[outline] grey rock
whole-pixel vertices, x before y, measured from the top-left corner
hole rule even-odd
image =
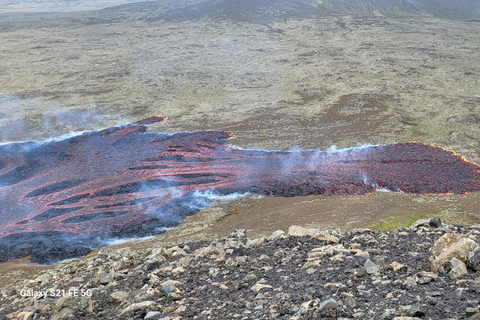
[[[167,297],[168,297],[168,300],[175,301],[182,299],[182,296],[178,293],[174,292],[170,292],[172,293],[169,293]]]
[[[435,228],[437,228],[442,227],[442,223],[440,218],[436,217],[432,218],[429,222],[430,227]]]
[[[162,312],[155,311],[151,311],[149,312],[145,315],[144,319],[150,319],[160,315],[161,313]],[[168,320],[170,319],[168,316]]]
[[[449,273],[450,276],[455,277],[461,277],[465,275],[468,275],[468,272],[465,263],[462,261],[456,258],[452,258],[450,261],[450,264],[451,270]]]
[[[242,239],[246,239],[246,230],[244,229],[236,229],[227,237],[231,238]]]
[[[407,288],[412,288],[416,286],[417,286],[417,282],[422,278],[418,278],[417,276],[411,276],[404,279],[403,283]]]
[[[430,305],[434,305],[438,304],[438,299],[435,297],[431,296],[427,296],[426,298],[426,302]]]
[[[125,301],[129,298],[129,294],[127,292],[123,291],[114,291],[110,296],[113,302],[118,303],[124,302]]]
[[[173,281],[169,280],[169,281],[164,282],[161,287],[162,291],[166,294],[168,295],[169,294],[177,291],[177,289],[175,283]]]
[[[476,277],[473,282],[474,284],[475,289],[477,293],[480,293],[480,277]]]
[[[63,297],[59,299],[55,307],[55,314],[54,318],[56,319],[72,314],[76,313],[77,311],[81,311],[87,313],[93,313],[93,308],[92,301],[90,297],[63,296]]]
[[[104,277],[100,279],[99,284],[102,285],[106,285],[112,282],[112,279],[109,277]]]
[[[467,263],[468,267],[476,271],[479,271],[480,269],[480,246],[476,246],[474,250],[473,251],[469,253]]]
[[[397,317],[398,313],[395,309],[386,309],[382,315],[381,314],[380,319],[385,320],[392,320],[396,315]]]
[[[409,227],[412,229],[418,229],[418,228],[423,226],[424,227],[429,227],[430,220],[428,219],[420,219],[416,221]]]
[[[11,287],[5,287],[7,288],[2,288],[0,292],[1,294],[1,296],[6,297],[12,296],[16,294],[16,292],[15,288]]]
[[[413,317],[421,317],[425,316],[425,312],[422,304],[418,302],[414,304],[413,304],[409,311],[409,315]]]
[[[286,238],[287,237],[284,231],[280,230],[277,230],[271,234],[268,239],[270,241],[274,241],[278,239]]]
[[[467,316],[472,316],[479,313],[480,311],[479,307],[467,307],[465,311]]]
[[[339,307],[339,306],[336,300],[332,298],[330,298],[320,303],[319,307],[319,311],[322,311],[330,309],[335,309]]]
[[[369,259],[368,258],[364,264],[364,268],[365,270],[368,274],[372,274],[378,272],[379,270],[376,264]]]

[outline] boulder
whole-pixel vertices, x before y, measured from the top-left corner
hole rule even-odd
[[[459,240],[462,237],[458,234],[454,233],[447,233],[443,235],[438,239],[436,241],[430,250],[434,258],[438,256],[448,247]]]
[[[302,237],[307,236],[314,237],[320,234],[320,232],[318,229],[306,228],[299,226],[290,226],[288,230],[288,236],[293,237]]]
[[[474,250],[477,245],[476,242],[468,238],[461,237],[456,234],[445,234],[437,240],[431,249],[432,254],[434,259],[431,264],[431,268],[432,272],[437,273],[441,271],[443,272],[445,267],[447,267],[451,259],[455,258],[463,262],[466,262],[469,254]]]

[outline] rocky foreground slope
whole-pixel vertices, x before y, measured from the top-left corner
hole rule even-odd
[[[418,221],[410,227],[391,232],[376,232],[366,229],[356,229],[346,232],[340,230],[324,232],[293,226],[286,233],[277,230],[268,238],[248,239],[244,230],[236,230],[229,237],[212,241],[170,244],[159,243],[153,248],[135,251],[127,248],[109,252],[102,250],[93,256],[72,261],[45,272],[36,279],[26,280],[20,285],[1,289],[0,308],[0,319],[217,319],[438,319],[480,319],[479,305],[480,278],[476,271],[480,269],[480,227],[442,226],[439,219]]]

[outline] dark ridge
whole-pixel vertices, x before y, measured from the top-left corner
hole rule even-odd
[[[142,170],[159,169],[168,169],[169,167],[170,166],[162,165],[147,165],[145,166],[131,167],[127,169],[132,170]]]
[[[75,203],[80,201],[80,200],[88,198],[91,195],[89,194],[82,194],[74,196],[59,201],[48,204],[49,206],[66,205]]]
[[[218,174],[210,173],[190,173],[186,174],[178,174],[174,175],[174,177],[185,178],[185,179],[192,178],[210,177],[214,177],[225,178],[229,176],[227,175]]]
[[[46,195],[65,190],[79,185],[83,183],[85,180],[78,179],[76,180],[67,180],[51,184],[47,186],[40,188],[34,190],[26,195],[25,197],[34,197],[42,195]]]
[[[184,155],[172,154],[166,154],[168,155],[161,154],[161,155],[154,157],[150,157],[143,160],[148,162],[161,161],[170,160],[175,161],[185,161],[185,159]]]
[[[6,162],[0,160],[0,170],[4,168],[6,166]]]
[[[258,22],[263,23],[276,20],[294,18],[310,18],[321,13],[318,8],[309,4],[305,1],[297,0],[244,0],[240,1],[236,0],[211,0],[200,3],[196,3],[186,7],[172,10],[165,13],[162,18],[167,21],[196,20],[208,19],[217,20],[229,20],[237,22]],[[146,21],[154,21],[159,18],[147,18]]]
[[[102,212],[72,217],[64,220],[61,222],[70,223],[77,223],[98,219],[110,218],[120,216],[129,213],[128,211],[109,211],[105,212]]]
[[[33,220],[37,221],[41,221],[66,214],[82,208],[84,207],[73,207],[71,208],[55,208],[49,209],[38,215],[33,218]]]
[[[7,173],[0,176],[0,186],[8,186],[13,185],[28,179],[35,175],[35,173],[45,166],[32,158],[31,160],[27,161],[27,164],[22,166],[17,167]]]
[[[137,205],[146,202],[150,200],[155,199],[155,197],[145,197],[147,198],[142,198],[125,202],[118,203],[105,205],[99,205],[94,208],[102,209],[119,206],[124,206]]]
[[[104,189],[93,194],[91,197],[92,198],[117,195],[138,192],[142,190],[152,190],[171,187],[180,186],[188,183],[182,182],[177,182],[169,181],[161,179],[155,179],[153,180],[149,180],[137,182],[133,182],[117,186],[110,188]]]
[[[112,231],[108,234],[112,237],[126,238],[131,237],[143,237],[147,236],[160,234],[165,232],[164,228],[173,228],[178,226],[180,222],[173,220],[168,220],[160,219],[156,217],[151,217],[141,222],[141,224],[136,224],[128,226],[126,225],[114,225],[111,230]]]
[[[49,264],[66,259],[80,257],[89,253],[93,247],[97,247],[101,244],[92,239],[88,239],[88,246],[85,242],[86,239],[80,239],[77,235],[67,232],[62,232],[53,231],[49,232],[28,232],[13,234],[0,239],[0,262],[2,262],[27,256],[31,256],[31,261],[44,264]]]
[[[335,15],[342,14],[366,16],[378,16],[378,14],[385,16],[402,17],[434,16],[439,18],[467,20],[478,19],[480,15],[480,2],[473,0],[461,0],[457,1],[445,0],[354,0],[350,1],[338,0],[324,0],[317,3],[306,0],[282,0],[278,1],[272,0],[245,0],[241,1],[233,0],[210,0],[206,1],[194,2],[185,6],[181,6],[155,14],[144,15],[144,19],[150,22],[158,20],[174,21],[191,20],[195,21],[209,19],[216,21],[228,20],[236,22],[250,22],[263,24],[273,21],[284,21],[288,19],[294,19],[317,18],[324,15]]]

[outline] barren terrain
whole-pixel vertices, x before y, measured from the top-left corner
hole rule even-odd
[[[349,147],[364,143],[382,144],[414,140],[455,150],[471,161],[480,162],[480,95],[478,91],[480,68],[480,26],[478,22],[446,20],[432,17],[398,18],[376,16],[338,15],[257,23],[206,19],[165,22],[146,9],[129,12],[128,8],[109,11],[105,15],[78,13],[41,15],[33,14],[21,19],[16,15],[0,15],[0,142],[36,140],[67,134],[73,131],[92,130],[137,120],[157,114],[169,117],[169,121],[149,129],[160,132],[218,129],[233,132],[236,137],[231,143],[244,148],[279,149],[325,149],[331,146]],[[186,221],[191,233],[199,237],[215,234],[225,235],[235,228],[245,228],[260,235],[293,223],[292,219],[308,225],[349,228],[354,225],[369,225],[389,216],[444,213],[444,218],[471,224],[478,219],[477,194],[464,195],[408,196],[397,194],[374,194],[356,197],[322,197],[282,199],[253,199],[213,207]]]

